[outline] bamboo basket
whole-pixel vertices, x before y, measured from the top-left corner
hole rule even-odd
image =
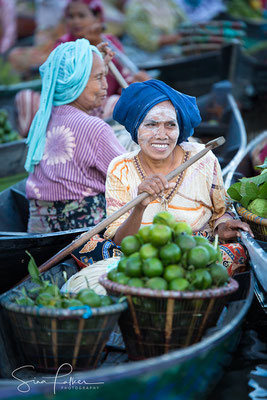
[[[257,215],[250,212],[239,204],[237,204],[236,207],[237,212],[243,221],[249,224],[252,231],[256,239],[260,240],[264,242],[267,242],[267,218],[263,218],[258,216]]]
[[[99,281],[105,288],[108,294],[117,296],[126,295],[128,302],[128,309],[122,313],[119,319],[119,324],[129,358],[133,360],[138,360],[160,355],[176,349],[185,347],[200,341],[207,329],[215,325],[227,301],[227,297],[232,293],[238,289],[238,283],[232,278],[226,286],[219,288],[192,292],[180,291],[163,291],[131,287],[110,281],[106,274],[101,276]]]
[[[32,306],[22,306],[13,302],[14,298],[18,297],[17,290],[13,289],[1,297],[2,312],[5,328],[5,333],[11,340],[14,348],[17,348],[17,359],[18,365],[33,365],[36,370],[44,371],[48,372],[55,371],[60,367],[62,371],[70,369],[70,364],[73,370],[93,369],[97,366],[101,356],[104,347],[119,318],[121,312],[127,308],[127,302],[118,303],[118,299],[115,299],[115,304],[108,306],[96,308],[91,308],[74,310],[68,309],[56,309],[44,307]]]

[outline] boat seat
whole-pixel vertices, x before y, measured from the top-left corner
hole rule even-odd
[[[11,194],[17,209],[19,215],[21,220],[21,225],[25,228],[20,230],[23,231],[23,230],[27,231],[27,227],[29,215],[29,203],[25,193],[15,188],[11,188]]]

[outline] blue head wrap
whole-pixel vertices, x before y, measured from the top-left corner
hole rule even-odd
[[[193,135],[194,128],[200,124],[201,120],[200,114],[196,102],[196,98],[194,97],[183,94],[173,89],[162,81],[156,80],[149,80],[144,82],[131,84],[128,88],[124,89],[113,111],[113,118],[125,127],[131,135],[133,140],[137,143],[138,129],[149,110],[157,104],[167,100],[167,101],[171,101],[176,111],[180,132],[177,144],[178,144],[188,139],[187,138]]]
[[[53,50],[46,61],[40,68],[40,72],[42,80],[42,88],[39,109],[35,116],[31,125],[27,140],[29,147],[25,165],[25,169],[30,172],[34,172],[34,166],[38,164],[42,159],[45,147],[46,133],[47,126],[49,121],[53,105],[57,106],[70,103],[79,97],[84,90],[90,76],[93,60],[93,56],[92,51],[96,52],[102,59],[101,54],[95,46],[91,46],[89,41],[85,39],[79,39],[74,42],[63,43]]]

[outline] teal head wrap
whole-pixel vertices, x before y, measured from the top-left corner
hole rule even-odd
[[[90,45],[89,41],[85,39],[79,39],[74,42],[63,43],[53,50],[46,61],[40,68],[40,72],[42,80],[42,88],[39,109],[35,116],[31,125],[27,140],[29,147],[25,167],[28,172],[33,172],[35,167],[42,159],[45,147],[46,133],[47,127],[50,117],[53,105],[57,106],[71,103],[79,97],[84,90],[89,79],[91,72],[93,60],[93,50],[102,58],[101,54],[95,46]]]

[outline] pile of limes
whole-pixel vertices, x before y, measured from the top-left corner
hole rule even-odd
[[[11,123],[10,122],[8,118],[8,114],[6,110],[0,109],[0,143],[5,143],[17,140],[21,139],[20,138],[20,137],[16,131],[12,129]]]
[[[75,295],[70,294],[66,293],[61,293],[57,285],[54,285],[45,281],[45,285],[40,286],[21,293],[21,296],[15,300],[17,304],[27,306],[42,306],[50,308],[60,308],[81,307],[87,305],[93,308],[111,305],[113,303],[112,299],[108,296],[101,296],[96,293],[92,289],[88,288],[83,289]]]
[[[162,211],[155,216],[153,220],[153,224],[141,228],[136,235],[126,236],[121,243],[121,248],[123,255],[120,260],[117,267],[111,270],[108,274],[108,278],[117,283],[135,287],[146,288],[157,290],[202,290],[221,286],[226,284],[229,280],[229,276],[226,268],[220,263],[221,255],[219,248],[216,244],[212,245],[207,239],[201,236],[193,236],[191,227],[186,222],[176,222],[174,217],[166,211]]]

